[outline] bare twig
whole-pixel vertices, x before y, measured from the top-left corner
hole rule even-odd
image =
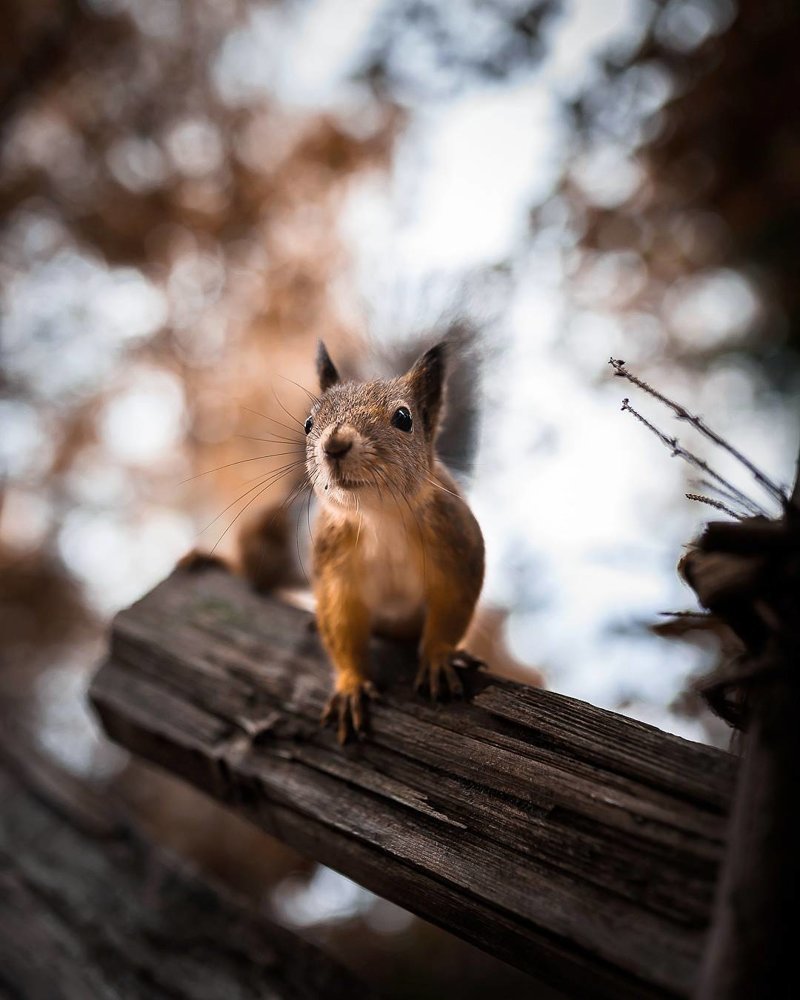
[[[720,486],[714,483],[710,480],[702,478],[695,482],[697,486],[702,487],[707,490],[711,490],[717,494],[721,499],[726,500],[732,503],[744,503],[751,515],[768,518],[769,514],[762,506],[743,494],[742,495],[747,502],[732,494]]]
[[[705,504],[725,513],[737,520],[744,520],[746,516],[733,510],[721,501],[707,496],[693,493],[685,493],[686,498],[697,502]]]
[[[710,619],[714,617],[711,613],[706,611],[685,610],[683,611],[662,611],[658,612],[659,616],[684,619],[694,619],[703,620]]]
[[[756,466],[739,451],[705,424],[702,418],[692,414],[680,404],[673,401],[627,370],[623,361],[610,358],[609,363],[614,369],[615,375],[623,378],[663,404],[673,412],[679,420],[685,421],[714,443],[730,454],[751,473],[758,483],[779,502],[784,509],[789,502],[785,491],[770,479]]]
[[[720,484],[729,495],[744,506],[752,506],[752,501],[736,487],[719,474],[704,461],[694,454],[681,446],[677,438],[668,436],[647,420],[644,416],[631,406],[629,401],[626,397],[622,402],[622,410],[630,413],[649,430],[664,444],[669,448],[673,457],[679,457],[691,465],[701,470],[706,476]]]
[[[796,466],[796,472],[794,484],[790,500],[791,507],[796,510],[800,510],[800,455],[798,455]]]

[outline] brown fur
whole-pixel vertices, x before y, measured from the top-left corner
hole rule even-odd
[[[248,521],[240,533],[238,541],[240,565],[244,574],[256,590],[262,593],[268,593],[280,586],[297,582],[288,542],[292,535],[288,512],[281,506],[269,506]]]
[[[375,695],[367,676],[369,634],[374,633],[420,639],[420,665],[416,686],[427,687],[432,697],[463,693],[456,667],[473,665],[469,655],[458,649],[469,626],[483,582],[484,550],[480,528],[451,476],[435,455],[435,441],[442,405],[445,358],[444,344],[432,348],[404,377],[363,383],[342,383],[322,344],[317,364],[323,396],[309,414],[313,423],[307,438],[307,472],[321,506],[313,534],[314,583],[319,631],[335,670],[334,692],[324,718],[337,718],[340,741],[365,727],[364,697]],[[391,420],[401,406],[411,412],[412,430],[400,430]]]

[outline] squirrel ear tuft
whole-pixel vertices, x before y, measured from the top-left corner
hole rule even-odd
[[[318,344],[316,363],[320,388],[323,393],[341,380],[338,372],[330,357],[323,341],[321,339]]]
[[[447,361],[447,346],[445,342],[441,342],[431,348],[415,363],[406,376],[418,404],[427,435],[432,436],[438,423],[442,403]]]

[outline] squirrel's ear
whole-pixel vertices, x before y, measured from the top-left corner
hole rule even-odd
[[[323,393],[332,386],[336,384],[341,380],[338,372],[329,355],[324,343],[320,340],[318,346],[316,364],[320,388]]]
[[[442,403],[447,360],[447,346],[445,342],[440,342],[425,353],[414,365],[406,376],[419,407],[425,429],[429,436],[433,434],[437,425]]]

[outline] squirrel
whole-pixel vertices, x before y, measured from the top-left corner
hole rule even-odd
[[[414,689],[428,692],[433,700],[465,694],[459,671],[485,667],[484,661],[463,649],[465,637],[494,660],[504,648],[500,632],[505,616],[490,612],[474,616],[484,577],[484,544],[481,530],[449,469],[467,470],[473,448],[476,414],[474,395],[463,365],[455,370],[458,407],[442,427],[448,355],[454,343],[470,343],[465,331],[453,328],[448,338],[427,350],[402,376],[364,381],[343,379],[321,341],[316,354],[320,396],[309,393],[314,402],[305,424],[305,480],[320,502],[311,539],[317,629],[334,669],[334,688],[322,714],[322,723],[335,722],[340,744],[366,733],[367,701],[378,696],[368,674],[370,636],[374,635],[419,642],[419,664]],[[286,502],[265,508],[239,534],[239,569],[253,587],[264,594],[299,582],[287,542],[292,532]],[[219,557],[193,549],[177,565],[184,570],[198,571],[212,564],[234,569]],[[437,456],[437,442],[448,457],[448,467]],[[296,484],[289,497],[300,495]]]
[[[436,443],[444,402],[448,344],[443,341],[430,349],[401,377],[363,382],[343,380],[321,341],[316,355],[320,392],[305,423],[307,475],[319,503],[312,544],[312,570],[318,632],[334,668],[334,688],[321,720],[335,723],[340,744],[365,732],[367,700],[377,695],[368,675],[368,647],[371,634],[419,641],[419,666],[414,688],[427,691],[432,699],[464,694],[458,670],[484,665],[460,647],[472,619],[484,578],[484,544],[481,529],[451,474],[437,456]]]

